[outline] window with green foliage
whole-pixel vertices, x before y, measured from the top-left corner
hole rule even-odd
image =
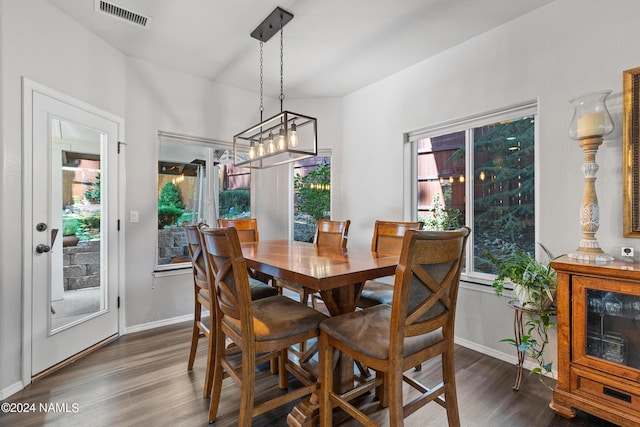
[[[534,165],[536,104],[528,103],[509,109],[441,125],[409,135],[417,156],[415,172],[416,192],[415,212],[427,229],[447,229],[466,224],[473,228],[466,253],[465,274],[471,277],[486,278],[496,273],[495,268],[486,258],[485,251],[495,254],[511,250],[515,246],[528,253],[535,254],[535,186]]]
[[[331,169],[329,156],[317,156],[295,162],[294,167],[294,191],[295,195],[294,206],[294,240],[312,242],[315,233],[316,221],[320,219],[329,219],[331,215],[330,198]]]
[[[250,200],[250,169],[238,168],[219,159],[231,148],[222,143],[201,138],[159,134],[158,187],[158,208],[157,212],[158,232],[158,245],[157,262],[158,270],[184,266],[190,259],[182,226],[183,222],[196,223],[205,223],[215,227],[218,217],[229,218],[247,218],[251,217]]]

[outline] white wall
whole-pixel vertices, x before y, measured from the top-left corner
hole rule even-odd
[[[2,140],[0,147],[0,210],[0,283],[1,292],[0,307],[0,391],[14,387],[20,380],[21,365],[22,313],[22,275],[21,268],[22,238],[21,232],[23,219],[21,209],[22,179],[21,76],[25,77],[120,116],[125,114],[124,92],[125,82],[124,57],[100,38],[86,31],[74,21],[43,0],[26,0],[20,1],[0,0],[0,24],[1,106],[0,133]]]
[[[157,224],[156,220],[157,198],[157,131],[161,130],[230,141],[235,130],[247,127],[246,118],[250,111],[257,111],[257,98],[254,94],[214,84],[210,81],[136,59],[126,58],[126,134],[127,178],[126,211],[139,211],[139,223],[126,223],[126,247],[127,255],[126,278],[126,327],[134,327],[152,322],[156,322],[191,313],[193,309],[191,271],[187,270],[183,275],[154,278],[153,273],[155,267]]]
[[[640,14],[640,1],[559,0],[346,97],[344,101],[344,159],[361,159],[366,152],[366,161],[352,161],[343,171],[343,214],[352,220],[349,246],[365,248],[369,246],[374,219],[399,220],[403,218],[402,167],[403,133],[453,119],[480,113],[537,98],[539,102],[537,162],[537,239],[557,254],[570,252],[576,248],[581,237],[578,218],[583,188],[582,153],[576,142],[568,138],[567,131],[573,110],[568,100],[577,95],[601,89],[613,89],[608,103],[618,129],[601,146],[597,156],[600,167],[596,184],[600,203],[601,223],[597,237],[606,252],[618,257],[620,245],[637,246],[638,241],[622,238],[621,119],[622,71],[640,65],[640,44],[634,43],[640,32],[636,19]],[[457,331],[457,337],[512,355],[513,347],[498,343],[499,339],[512,336],[512,313],[505,303],[485,288],[473,286],[461,290]],[[553,338],[550,354],[555,354],[555,336]]]

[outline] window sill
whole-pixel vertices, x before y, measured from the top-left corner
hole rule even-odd
[[[188,265],[186,264],[182,266],[177,266],[170,268],[166,269],[156,270],[153,273],[153,277],[156,278],[176,276],[188,274],[192,274],[192,268],[190,264]]]

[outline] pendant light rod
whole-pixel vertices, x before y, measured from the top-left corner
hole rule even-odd
[[[289,22],[293,19],[293,14],[279,7],[276,7],[273,12],[262,21],[250,34],[250,36],[263,42],[267,41]]]

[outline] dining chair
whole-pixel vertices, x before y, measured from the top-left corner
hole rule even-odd
[[[348,232],[350,224],[350,220],[336,220],[318,219],[314,236],[314,244],[318,246],[326,246],[347,248]],[[309,305],[309,299],[313,292],[306,288],[296,283],[279,279],[276,279],[275,284],[278,288],[281,295],[284,288],[299,294],[300,302]]]
[[[218,218],[217,222],[219,227],[232,227],[236,228],[239,240],[242,243],[251,242],[255,242],[259,241],[259,235],[257,222],[257,218],[239,219],[228,219]]]
[[[219,227],[232,227],[236,228],[240,242],[243,243],[259,241],[259,234],[257,220],[256,218],[240,219],[230,219],[218,218],[217,222]],[[250,277],[261,281],[265,283],[272,283],[273,278],[266,274],[249,269]]]
[[[211,334],[213,322],[211,298],[207,273],[206,260],[201,241],[200,229],[208,226],[205,224],[191,224],[187,223],[183,225],[185,231],[186,239],[192,265],[194,286],[194,317],[190,351],[188,363],[188,369],[190,372],[193,368],[199,340],[204,337],[208,339],[209,345],[213,344]],[[263,298],[277,294],[277,290],[270,286],[254,279],[251,284],[251,295],[253,299]],[[203,391],[203,395],[206,397],[210,395],[212,380],[211,360],[208,358],[205,373],[205,383]],[[209,311],[209,325],[202,322],[202,312],[203,308]]]
[[[220,401],[223,375],[227,374],[241,387],[241,399],[239,413],[239,426],[250,426],[254,417],[312,393],[319,388],[316,378],[288,357],[288,347],[318,336],[319,332],[319,323],[328,317],[305,305],[283,296],[279,295],[252,301],[249,286],[249,278],[236,228],[202,228],[202,235],[207,261],[207,266],[215,302],[215,326],[217,331],[214,352],[213,386],[209,414],[209,422],[215,421]],[[255,371],[257,365],[268,360],[278,359],[279,389],[288,389],[288,373],[292,374],[303,385],[299,388],[258,404],[254,401]],[[241,363],[237,363],[224,352],[223,343],[228,339],[240,349]]]
[[[325,320],[321,324],[319,363],[321,375],[320,412],[320,426],[332,426],[333,406],[338,406],[360,423],[367,426],[378,425],[360,410],[350,403],[351,400],[375,388],[382,407],[389,407],[389,426],[404,426],[404,419],[433,400],[447,410],[448,426],[460,426],[455,379],[454,352],[454,326],[460,275],[465,245],[471,229],[464,227],[454,231],[407,231],[403,239],[399,263],[396,270],[392,305],[381,304]],[[377,376],[342,395],[333,390],[333,363],[335,350],[343,352],[373,368]],[[404,374],[410,368],[441,355],[442,383],[430,389]],[[403,382],[419,391],[420,395],[405,405],[403,399]]]
[[[385,253],[395,255],[399,255],[401,250],[404,236],[407,230],[419,230],[421,226],[421,222],[397,222],[376,220],[373,233],[371,251]],[[358,307],[364,308],[380,304],[390,304],[393,296],[393,284],[380,281],[376,281],[370,280],[365,283],[357,304]]]

